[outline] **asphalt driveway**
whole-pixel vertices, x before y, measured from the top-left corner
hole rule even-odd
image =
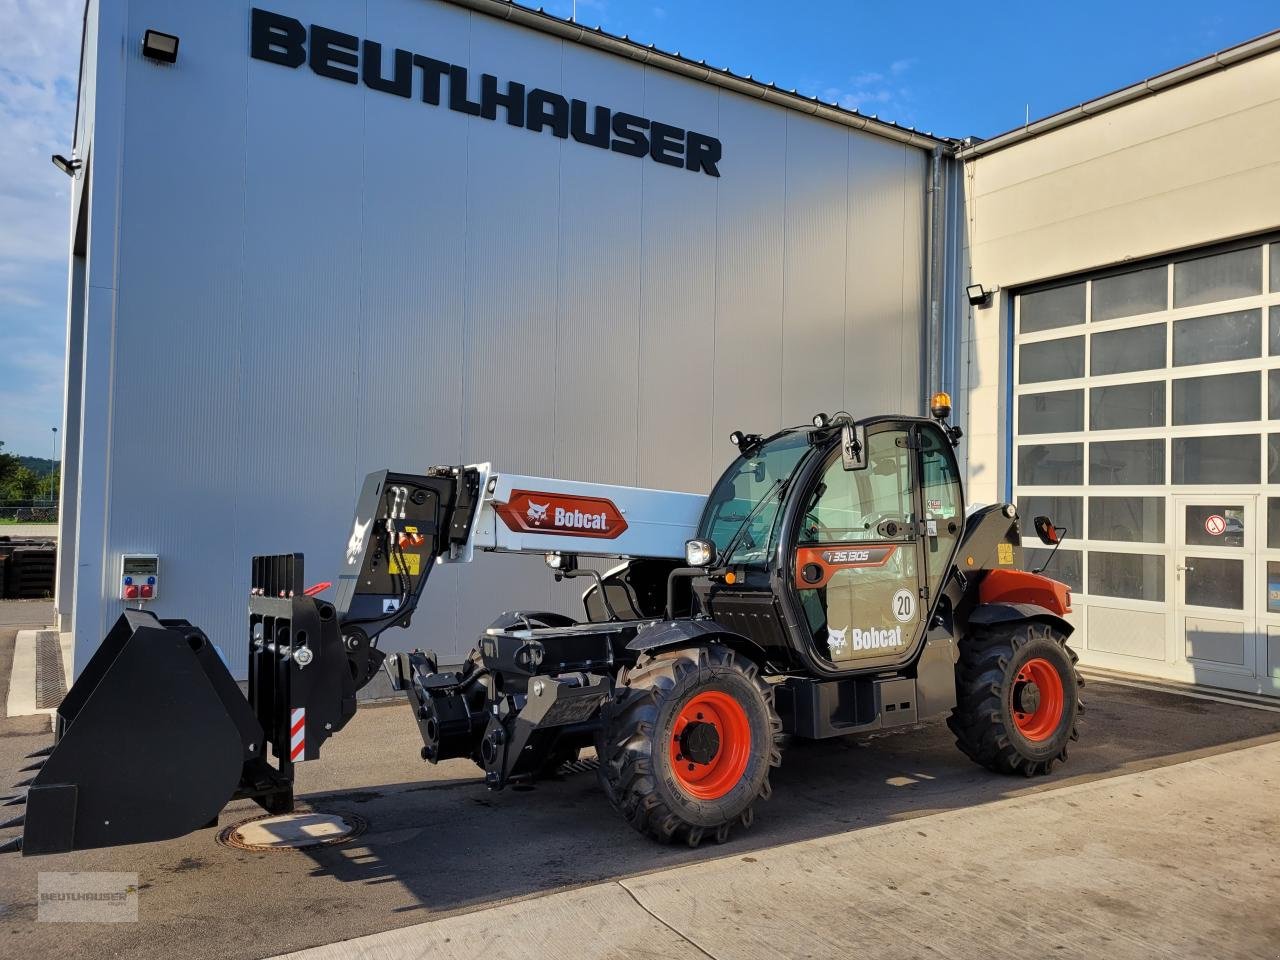
[[[0,927],[14,956],[73,956],[259,958],[603,881],[644,875],[666,868],[815,839],[1078,784],[1280,739],[1280,714],[1095,682],[1086,689],[1087,721],[1069,762],[1049,778],[1032,781],[990,775],[961,756],[942,722],[861,739],[792,744],[774,778],[774,797],[760,806],[754,828],[736,833],[728,845],[705,844],[697,850],[657,846],[626,827],[606,804],[589,769],[529,788],[486,792],[477,767],[458,759],[433,768],[419,760],[416,730],[405,704],[366,705],[343,733],[326,745],[324,759],[299,766],[298,792],[305,804],[319,811],[357,814],[369,823],[366,835],[348,845],[303,852],[251,852],[219,846],[214,829],[166,843],[40,858],[7,857],[0,862]],[[38,923],[35,919],[37,875],[40,870],[110,870],[139,874],[140,922],[96,925]],[[49,742],[48,733],[34,733],[29,723],[12,720],[0,727],[0,770],[16,771],[26,753]],[[224,825],[259,813],[242,801],[224,811]],[[155,757],[156,777],[165,776],[165,757]]]

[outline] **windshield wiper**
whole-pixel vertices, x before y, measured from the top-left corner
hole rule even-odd
[[[764,507],[774,496],[779,494],[790,480],[790,476],[778,478],[740,525],[722,553],[722,558],[727,561],[732,555],[742,537],[749,527],[751,523],[759,514]]]

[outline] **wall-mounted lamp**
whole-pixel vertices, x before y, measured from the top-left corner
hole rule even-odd
[[[144,56],[155,61],[172,64],[176,62],[179,43],[179,37],[151,29],[147,29],[144,34],[142,45],[142,52]]]
[[[989,304],[994,290],[987,290],[980,284],[969,284],[966,289],[968,301],[971,306],[978,307],[984,307]]]
[[[69,159],[61,155],[54,154],[51,158],[52,163],[62,172],[68,176],[75,177],[77,172],[83,166],[83,161],[77,158],[73,159]]]

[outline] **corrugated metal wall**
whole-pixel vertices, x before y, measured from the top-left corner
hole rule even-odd
[[[523,82],[717,136],[725,149],[718,179],[487,121],[249,58],[249,4],[129,2],[123,132],[112,380],[107,538],[100,568],[82,543],[79,588],[112,597],[121,552],[161,553],[164,591],[156,610],[203,625],[241,675],[249,555],[304,550],[313,581],[335,570],[361,476],[382,465],[410,471],[441,462],[488,460],[509,471],[704,492],[731,457],[730,429],[772,430],[824,410],[920,410],[927,158],[924,152],[431,0],[271,0],[272,10]],[[459,653],[499,610],[522,605],[574,610],[577,588],[554,588],[538,559],[483,557],[469,567],[439,570],[414,630],[386,639]],[[141,59],[135,42],[149,26],[182,36],[180,63],[166,68]],[[120,606],[79,597],[76,642],[91,649]]]

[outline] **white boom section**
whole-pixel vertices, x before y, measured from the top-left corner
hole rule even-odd
[[[497,473],[490,464],[474,465],[481,475],[482,502],[476,513],[467,546],[452,560],[470,561],[475,550],[515,553],[538,553],[557,552],[608,558],[656,557],[684,558],[686,541],[695,537],[697,524],[706,500],[706,495]]]

